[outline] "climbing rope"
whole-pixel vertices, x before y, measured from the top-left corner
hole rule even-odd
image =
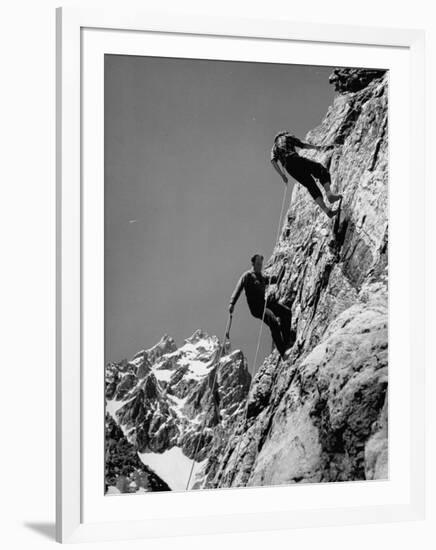
[[[263,311],[258,334],[256,350],[253,362],[253,374],[256,368],[262,334],[267,303],[267,297],[270,284],[270,278],[268,278],[268,282],[265,293],[265,298]],[[286,183],[284,190],[280,214],[274,246],[275,249],[279,239],[287,192],[287,185]],[[249,397],[254,377],[253,375],[248,391],[244,409],[244,413],[242,427],[244,427],[247,419]],[[238,441],[236,456],[234,462],[233,473],[236,468],[237,462],[239,456],[240,446],[242,438],[242,434]],[[292,200],[293,184],[292,182],[291,193],[291,202]],[[233,436],[236,430],[237,425],[232,435]]]
[[[212,399],[214,393],[218,371],[221,358],[229,340],[230,336],[230,331],[232,320],[232,314],[230,314],[227,321],[224,338],[220,347],[220,350],[218,355],[218,359],[213,379],[211,391]],[[199,449],[201,439],[204,432],[205,424],[207,416],[206,411],[204,416],[200,430],[200,435],[197,442],[190,470],[189,476],[186,487],[188,491],[191,480],[197,456]]]
[[[226,339],[228,340],[232,320],[232,316],[230,313],[226,327],[225,335],[223,340],[223,344],[221,347],[217,364],[212,384],[211,394],[213,394],[215,387],[219,365],[225,346]],[[200,435],[197,442],[190,470],[188,481],[186,487],[188,491],[200,445],[201,437],[204,431],[207,416],[205,412],[200,431]],[[274,247],[275,248],[279,240],[287,193],[288,186],[286,183],[284,190],[276,236]],[[263,310],[257,342],[256,350],[253,363],[253,372],[256,365],[260,347],[260,343],[263,330],[263,325],[266,309],[266,297]],[[244,426],[246,421],[248,409],[248,398],[253,381],[253,377],[248,390],[246,403],[244,409],[244,416],[242,425]],[[235,465],[235,467],[238,459],[241,439],[240,437],[238,444]],[[270,279],[269,277],[265,295],[267,296],[270,285]],[[292,181],[291,190],[291,201],[294,184]],[[235,427],[232,437],[237,429]]]

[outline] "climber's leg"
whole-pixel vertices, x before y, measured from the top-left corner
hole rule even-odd
[[[338,212],[337,210],[333,210],[331,209],[326,205],[322,196],[319,196],[315,201],[318,206],[322,209],[329,218],[333,218]]]
[[[273,340],[282,359],[287,348],[283,340],[283,339],[279,322],[277,318],[272,311],[266,307],[264,315],[264,322],[270,329]]]
[[[342,195],[333,193],[330,188],[330,183],[328,182],[324,184],[323,185],[326,191],[327,197],[330,203],[333,203],[339,201],[342,197]]]
[[[300,182],[308,191],[312,197],[315,202],[327,216],[332,217],[334,216],[334,212],[325,204],[324,199],[313,177],[309,174],[308,174],[301,177]]]
[[[285,344],[289,344],[291,340],[291,333],[292,313],[291,309],[275,300],[268,300],[268,307],[279,319],[281,330],[283,340]]]
[[[295,178],[298,182],[306,188],[318,206],[322,209],[325,214],[331,218],[335,215],[335,212],[328,207],[325,203],[321,192],[311,172],[319,173],[319,168],[320,164],[303,157],[299,157],[297,158],[292,158],[286,165],[286,169],[291,176]]]
[[[315,201],[316,203],[327,216],[331,218],[335,216],[336,212],[331,209],[326,205],[322,196],[319,196]]]
[[[321,163],[317,163],[313,162],[314,167],[312,173],[319,181],[324,188],[326,192],[327,197],[330,203],[336,202],[342,198],[342,195],[333,193],[331,190],[331,179],[330,174],[327,168],[322,165]]]
[[[295,330],[292,330],[292,312],[290,308],[274,300],[275,301],[268,302],[269,309],[279,318],[283,341],[288,349],[293,346],[295,342],[296,336]]]

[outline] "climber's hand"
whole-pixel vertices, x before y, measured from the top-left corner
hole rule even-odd
[[[286,175],[283,174],[282,177],[283,182],[286,184],[288,183],[288,177],[287,179]]]

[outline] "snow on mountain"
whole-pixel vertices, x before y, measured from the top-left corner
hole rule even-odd
[[[180,447],[174,447],[162,453],[139,453],[138,455],[142,462],[158,475],[159,478],[164,479],[169,486],[174,491],[182,491],[192,488],[194,484],[202,474],[202,471],[207,461],[207,458],[201,462],[194,461],[185,455]],[[192,476],[191,469],[193,467]]]
[[[190,487],[202,485],[202,473],[217,430],[228,432],[243,409],[251,379],[245,360],[241,352],[221,353],[221,346],[217,338],[198,330],[177,349],[174,340],[166,335],[152,348],[138,352],[132,360],[108,364],[106,368],[106,411],[119,428],[144,465],[173,490],[185,490],[193,466]],[[117,494],[112,488],[110,494]]]

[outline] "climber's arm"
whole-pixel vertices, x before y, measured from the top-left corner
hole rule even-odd
[[[278,152],[275,144],[271,147],[270,158],[272,164],[274,168],[281,177],[285,184],[287,184],[288,180],[286,175],[282,168],[279,164],[278,159],[279,161]]]
[[[271,162],[274,168],[279,174],[284,182],[285,183],[289,182],[288,181],[288,179],[286,175],[282,169],[280,167],[277,160],[273,159],[271,159]]]
[[[245,278],[245,274],[243,274],[238,281],[238,282],[231,296],[229,306],[229,310],[230,314],[232,314],[234,309],[234,307],[244,287]]]
[[[332,145],[319,145],[313,144],[299,140],[296,146],[303,149],[312,149],[320,151],[324,151],[333,147]]]

